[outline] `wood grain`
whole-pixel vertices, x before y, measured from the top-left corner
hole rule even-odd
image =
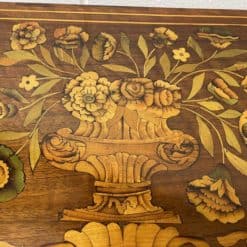
[[[1,53],[11,50],[9,39],[13,25],[25,21],[38,21],[41,26],[45,27],[47,38],[46,47],[52,47],[54,43],[53,33],[55,29],[71,25],[80,26],[94,37],[100,32],[109,33],[115,37],[119,37],[119,32],[125,32],[130,37],[133,57],[135,57],[137,64],[144,64],[143,56],[135,46],[140,33],[147,36],[155,27],[164,26],[176,31],[179,35],[179,40],[174,44],[176,48],[184,47],[190,34],[195,35],[199,27],[203,26],[224,27],[240,38],[237,42],[233,42],[230,49],[246,49],[247,35],[246,30],[247,22],[246,11],[196,10],[106,7],[33,4],[5,4],[0,4],[0,23],[1,35],[0,49]],[[93,203],[92,195],[96,192],[93,176],[82,173],[59,169],[49,164],[47,160],[42,156],[34,172],[32,172],[29,163],[28,146],[19,155],[24,164],[26,179],[25,189],[16,199],[0,204],[0,239],[16,246],[44,246],[50,244],[63,242],[63,237],[66,231],[73,229],[79,231],[86,223],[74,221],[60,221],[61,216],[64,209],[85,208]],[[220,144],[215,134],[212,135],[215,141],[215,158],[211,157],[201,144],[199,157],[195,163],[186,169],[176,171],[168,170],[155,174],[151,179],[152,205],[161,207],[166,211],[171,211],[181,216],[182,224],[158,224],[162,229],[172,225],[179,231],[180,236],[197,237],[206,241],[212,246],[220,246],[217,240],[217,236],[223,236],[233,232],[247,230],[247,223],[245,218],[235,224],[223,224],[216,221],[211,223],[202,215],[196,212],[194,205],[189,203],[186,193],[186,189],[189,182],[208,174],[221,162],[221,153]],[[66,111],[62,104],[57,104],[46,116],[41,122],[40,135],[40,142],[48,133],[53,133],[62,128],[69,128],[75,131],[79,125],[79,121],[71,116],[70,112]],[[27,62],[22,62],[14,66],[0,67],[0,87],[6,87],[17,88],[22,76],[33,73],[26,66]],[[196,121],[192,118],[192,114],[183,110],[178,116],[168,120],[169,128],[173,130],[180,130],[184,133],[193,137],[199,142],[200,138]],[[231,175],[233,184],[243,208],[247,209],[246,177],[227,162],[226,166]],[[24,131],[30,129],[22,126],[25,115],[23,111],[13,118],[1,119],[0,124],[0,130]],[[93,70],[113,81],[126,77],[126,73],[116,73],[105,69],[98,63],[93,60],[89,60],[87,70]],[[234,88],[241,100],[233,109],[243,112],[247,106],[246,93],[241,88]],[[233,65],[233,59],[210,60],[210,68],[225,67]],[[109,63],[119,63],[132,68],[131,61],[124,59],[120,54],[116,54]],[[163,73],[161,68],[157,66],[148,75],[153,81],[159,80]],[[22,140],[1,142],[16,151],[23,144]],[[214,50],[207,40],[203,40],[200,44],[205,54],[210,55]],[[184,81],[182,95],[189,95],[191,87],[191,77]],[[242,158],[247,159],[246,146],[241,138],[241,134],[237,132],[237,137],[241,144],[242,152]],[[80,74],[69,66],[57,61],[59,68]],[[46,108],[61,98],[57,95],[45,101]],[[152,152],[141,144],[135,148],[140,153],[146,154]],[[117,144],[112,144],[105,148],[107,152],[118,149]],[[64,83],[54,86],[54,92],[64,90]],[[171,53],[173,48],[167,47],[163,50],[157,50],[158,57],[165,50]],[[5,96],[1,95],[1,101],[11,103],[15,102]],[[92,148],[92,154],[99,155],[103,149]],[[215,78],[215,74],[206,74],[206,80],[211,81]],[[234,58],[234,61],[246,61],[247,55],[243,54],[241,58]],[[190,63],[197,63],[196,55],[192,52]],[[215,126],[223,136],[223,129],[217,121]],[[208,93],[205,86],[200,94],[202,99]],[[233,246],[247,246],[243,240]],[[88,40],[88,47],[92,46],[93,38]],[[239,73],[246,77],[246,69]],[[121,227],[127,224],[119,222]],[[207,118],[213,120],[212,115]],[[23,94],[28,97],[28,92]]]

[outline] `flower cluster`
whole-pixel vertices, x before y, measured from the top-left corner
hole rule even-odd
[[[63,103],[65,108],[72,113],[73,116],[81,120],[92,122],[94,121],[101,122],[105,122],[113,117],[115,113],[116,109],[115,103],[111,100],[110,95],[110,83],[107,78],[101,77],[95,72],[89,71],[91,72],[84,72],[79,76],[69,82],[66,87],[65,91],[65,95],[63,99]]]
[[[111,86],[111,90],[112,98],[115,102],[121,105],[125,105],[131,110],[143,111],[146,110],[154,114],[158,117],[163,118],[168,118],[177,115],[179,112],[179,101],[181,98],[181,92],[180,88],[167,82],[160,80],[154,82],[147,78],[129,78],[131,79],[118,80],[113,82]]]
[[[154,82],[147,78],[132,78],[117,80],[111,83],[107,78],[100,78],[97,73],[92,71],[83,73],[68,83],[65,90],[65,95],[63,99],[63,103],[66,109],[71,112],[73,116],[81,120],[92,122],[94,121],[101,122],[105,122],[112,118],[115,114],[117,105],[126,107],[131,110],[142,111],[147,111],[159,118],[168,118],[172,116],[176,116],[180,111],[179,108],[180,106],[181,92],[180,88],[175,85],[172,85],[167,82],[160,80]]]

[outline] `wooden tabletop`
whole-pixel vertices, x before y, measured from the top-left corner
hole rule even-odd
[[[114,7],[0,3],[0,10],[0,195],[0,246],[79,246],[169,246],[246,246],[247,234],[246,209],[247,205],[247,46],[247,11]]]

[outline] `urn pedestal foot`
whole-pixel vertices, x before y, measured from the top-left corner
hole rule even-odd
[[[114,221],[123,222],[150,223],[173,223],[177,224],[181,223],[180,217],[169,211],[165,211],[160,207],[154,206],[151,202],[152,197],[150,188],[151,184],[149,181],[145,182],[128,184],[123,184],[107,183],[99,181],[95,182],[96,191],[93,196],[94,205],[83,209],[65,210],[63,212],[62,220],[67,221],[100,221],[110,222]]]
[[[65,209],[62,216],[61,220],[64,221],[72,221],[89,222],[93,221],[100,222],[122,222],[145,223],[153,223],[176,224],[180,224],[182,223],[179,215],[177,215],[170,211],[162,211],[162,210],[155,212],[149,213],[143,213],[128,215],[122,215],[116,216],[114,215],[97,212],[93,212],[89,210],[85,209],[81,209],[69,210]]]

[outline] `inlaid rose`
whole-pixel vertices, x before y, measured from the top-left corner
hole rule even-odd
[[[182,97],[181,94],[181,89],[175,85],[172,85],[168,82],[160,80],[158,80],[154,82],[155,87],[154,98],[154,102],[153,106],[148,108],[148,110],[157,116],[166,119],[178,115],[180,112],[180,101]]]
[[[121,104],[127,104],[127,107],[133,110],[141,110],[145,109],[153,104],[154,97],[153,92],[154,94],[154,88],[153,83],[150,79],[146,78],[129,78],[131,79],[120,80],[114,81],[111,86],[111,91],[112,97],[115,102],[119,102]]]

